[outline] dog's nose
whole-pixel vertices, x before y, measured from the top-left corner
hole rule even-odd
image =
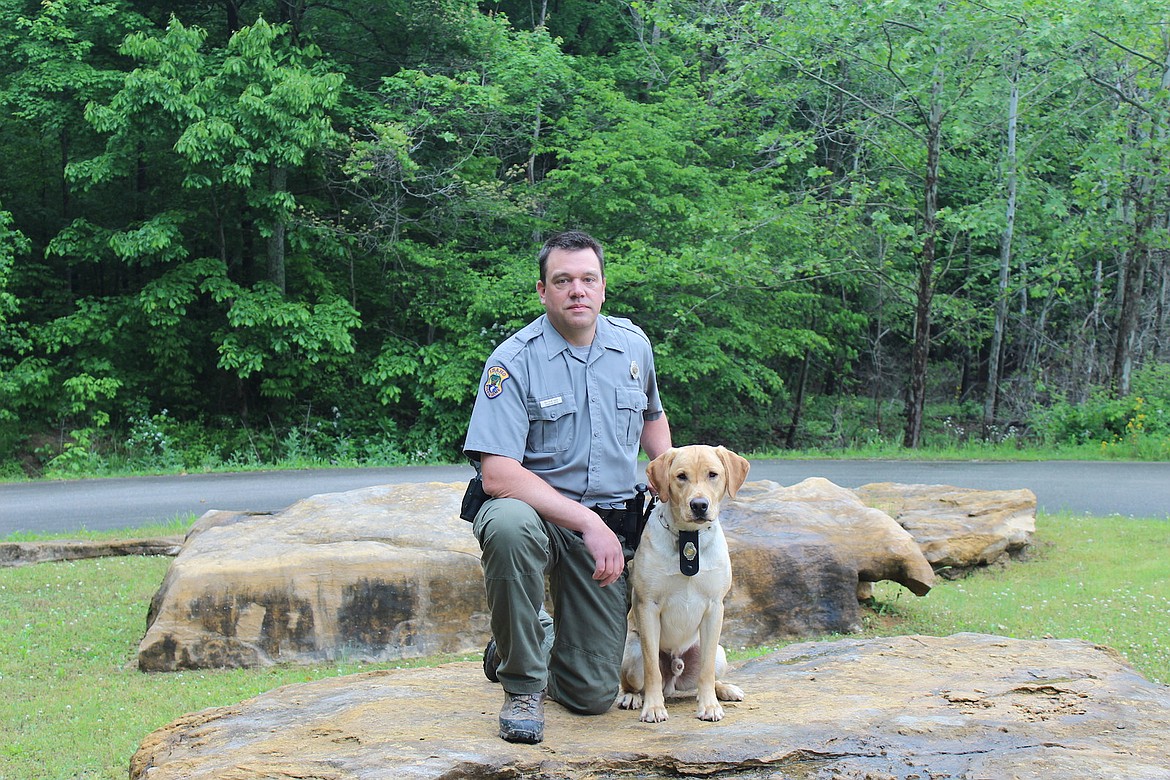
[[[709,500],[705,498],[694,498],[689,503],[690,508],[694,516],[700,518],[706,516],[709,508]]]

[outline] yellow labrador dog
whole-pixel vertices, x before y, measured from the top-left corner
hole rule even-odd
[[[696,690],[699,720],[718,721],[725,716],[720,701],[743,701],[743,692],[738,687],[717,681],[727,668],[725,652],[719,644],[724,612],[723,600],[733,583],[727,544],[718,517],[723,496],[734,496],[747,478],[749,461],[726,448],[697,445],[671,449],[651,462],[646,473],[660,500],[648,519],[631,567],[632,592],[628,634],[621,671],[620,708],[641,710],[642,722],[662,722],[668,718],[664,697]]]

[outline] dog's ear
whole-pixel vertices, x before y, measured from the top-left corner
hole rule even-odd
[[[727,479],[727,490],[728,496],[734,498],[739,490],[745,482],[751,465],[746,459],[734,452],[722,446],[717,446],[716,451],[726,471]]]
[[[676,449],[670,448],[649,463],[646,472],[648,481],[651,487],[661,500],[666,501],[669,497],[669,487],[670,481],[668,477],[671,462]]]

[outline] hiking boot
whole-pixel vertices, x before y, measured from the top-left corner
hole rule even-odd
[[[491,638],[485,648],[483,656],[483,670],[485,675],[488,680],[494,683],[499,683],[497,671],[502,659],[499,656],[494,638]]]
[[[535,744],[543,741],[545,691],[528,694],[513,694],[505,691],[505,700],[499,716],[499,736],[509,742],[531,744]]]

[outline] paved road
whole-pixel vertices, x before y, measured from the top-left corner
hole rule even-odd
[[[372,485],[431,481],[457,482],[466,480],[472,471],[466,466],[262,472],[0,484],[0,539],[16,531],[67,533],[81,529],[100,530],[131,528],[189,513],[200,515],[209,509],[276,511],[310,495],[351,490]],[[823,461],[754,460],[749,480],[769,479],[787,485],[817,475],[849,488],[872,482],[890,481],[988,489],[1029,488],[1037,495],[1040,510],[1051,512],[1064,510],[1091,515],[1170,518],[1170,463],[1062,462],[1019,463],[981,462]]]

